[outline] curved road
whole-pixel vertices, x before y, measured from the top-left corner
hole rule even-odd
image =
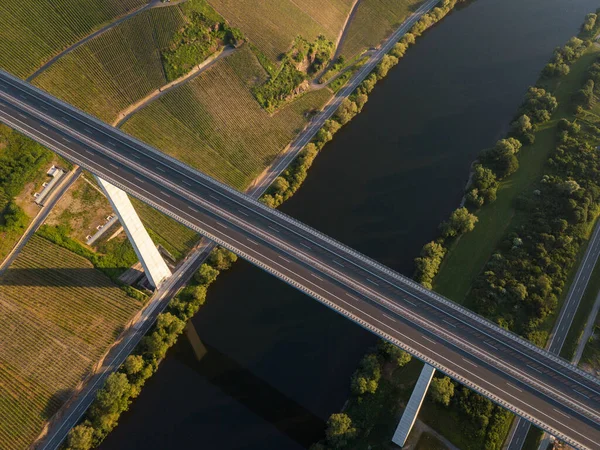
[[[408,351],[420,359],[578,448],[600,449],[600,382],[586,373],[461,307],[424,288],[370,259],[279,212],[271,209],[155,150],[150,147],[7,74],[0,74],[0,120],[83,167],[227,248],[380,336]]]

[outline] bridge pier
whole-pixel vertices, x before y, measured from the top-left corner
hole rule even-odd
[[[392,439],[392,442],[401,447],[403,447],[415,422],[420,409],[435,371],[433,367],[427,364],[425,364],[414,388],[408,403],[396,429]]]
[[[154,244],[132,204],[126,192],[107,182],[96,176],[95,177],[98,183],[106,195],[110,203],[126,233],[144,269],[147,278],[151,285],[155,288],[159,287],[162,281],[171,276],[171,272]]]

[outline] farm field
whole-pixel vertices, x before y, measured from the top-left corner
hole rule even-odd
[[[352,5],[354,0],[330,0],[326,1],[312,0],[295,1],[291,0],[273,0],[268,2],[248,0],[207,0],[215,10],[234,26],[239,28],[270,60],[275,61],[289,49],[295,37],[299,35],[312,42],[321,34],[335,43]]]
[[[110,21],[146,4],[149,0],[5,0],[0,3],[0,26],[2,30],[2,39],[0,39],[0,68],[24,79],[53,56]]]
[[[34,236],[10,268],[0,279],[0,448],[9,450],[27,448],[40,432],[44,424],[58,409],[118,335],[131,317],[142,306],[139,302],[129,297],[86,260],[38,236]]]
[[[340,54],[347,60],[353,59],[369,48],[378,46],[382,40],[388,36],[415,10],[424,2],[421,0],[361,0],[354,17],[349,26],[346,37],[342,45]]]
[[[120,111],[167,83],[161,61],[160,49],[166,47],[173,36],[184,24],[184,17],[179,6],[174,6],[147,10],[120,24],[90,41],[61,58],[35,79],[34,84],[81,109],[111,123]]]
[[[188,164],[239,189],[245,188],[254,178],[260,174],[275,157],[305,125],[311,112],[320,109],[332,95],[328,88],[307,93],[271,116],[261,108],[247,88],[258,79],[264,79],[265,73],[247,45],[243,46],[231,55],[223,59],[192,81],[175,89],[132,116],[122,127],[127,132],[142,139]]]

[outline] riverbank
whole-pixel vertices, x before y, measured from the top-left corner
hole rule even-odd
[[[565,41],[579,23],[584,11],[579,4],[576,21],[571,7],[567,12],[559,1],[551,6],[533,1],[521,16],[522,3],[490,1],[475,3],[456,14],[427,34],[380,87],[374,90],[364,110],[327,145],[327,151],[320,154],[301,190],[281,207],[287,213],[409,275],[412,258],[435,231],[436,224],[460,201],[470,163],[478,151],[501,136],[502,130],[519,104],[524,88],[532,82],[554,47]],[[374,340],[364,331],[242,261],[229,273],[221,276],[211,291],[211,300],[193,321],[204,343],[217,350],[294,402],[325,418],[345,401],[348,383],[339,380],[349,378],[359,357]],[[187,447],[202,442],[209,448],[297,449],[292,430],[262,414],[270,400],[264,397],[261,406],[254,404],[241,386],[249,382],[238,372],[235,379],[205,377],[203,368],[214,363],[204,359],[201,366],[189,360],[194,356],[182,338],[120,425],[102,448],[121,449],[139,446],[146,448]],[[508,16],[513,20],[515,34],[508,40],[494,37],[503,34]],[[512,76],[507,78],[497,69],[507,63],[515,67]]]
[[[463,304],[471,286],[456,282],[464,277],[462,265],[448,266],[448,259],[462,242],[476,242],[466,249],[472,261],[474,254],[486,262],[492,253],[484,253],[488,245],[500,255],[504,250],[496,247],[501,240],[506,238],[507,230],[514,230],[514,238],[521,242],[512,248],[530,246],[531,236],[520,238],[516,233],[523,224],[534,234],[536,227],[529,217],[535,209],[530,200],[526,209],[523,197],[532,197],[525,191],[536,186],[544,193],[548,191],[539,185],[541,175],[548,172],[547,162],[550,155],[556,155],[555,146],[563,142],[555,137],[577,132],[567,124],[583,118],[573,103],[573,98],[589,77],[587,70],[598,57],[598,48],[592,44],[599,27],[595,24],[578,35],[583,41],[572,40],[567,44],[570,57],[559,62],[571,68],[562,70],[562,74],[549,74],[549,64],[537,84],[538,88],[530,88],[524,103],[515,117],[515,122],[527,114],[526,121],[534,121],[525,128],[516,126],[526,119],[513,124],[507,140],[500,141],[493,149],[484,151],[475,167],[475,174],[467,188],[470,211],[463,207],[455,211],[447,222],[441,224],[442,236],[424,247],[420,257],[416,259],[416,279],[428,287],[435,278],[435,290],[439,290],[438,281],[443,271],[452,268],[451,275],[446,279],[448,288],[456,290],[458,284],[465,287],[451,299]],[[452,402],[448,399],[444,406],[427,399],[420,416],[461,448],[473,448],[499,449],[504,441],[512,417],[509,413],[463,387]],[[380,394],[376,389],[372,394],[354,395],[344,410],[345,423],[341,428],[338,414],[329,424],[329,429],[346,435],[346,439],[361,449],[367,445],[381,445],[390,441],[396,423],[389,420],[390,407],[383,407],[383,402],[389,402],[388,395],[377,399]],[[569,252],[555,255],[560,261],[566,275],[551,272],[557,280],[559,294],[564,286],[567,271],[575,266],[577,250],[590,234],[597,212],[589,212],[582,227],[570,228],[574,241]],[[541,346],[547,337],[547,328],[553,322],[546,312],[534,326],[529,325],[528,337]],[[482,309],[482,297],[478,296],[479,304],[474,302],[475,296],[471,295],[469,306],[493,319],[499,320],[491,311]],[[388,430],[370,439],[366,439],[378,423],[388,424]],[[581,134],[582,146],[585,141],[592,148],[596,148],[592,135]],[[503,316],[503,323],[510,327],[523,327],[520,323]],[[484,210],[494,220],[477,223]],[[401,377],[396,381],[397,387],[405,386],[409,378]],[[366,414],[367,407],[370,411],[384,410],[385,414],[378,418],[378,413]],[[485,240],[473,241],[475,229]],[[580,183],[585,186],[592,181],[589,174]],[[401,391],[396,391],[400,402],[406,401]],[[552,166],[555,172],[561,165],[555,160]],[[472,280],[479,275],[482,266],[478,266]],[[550,209],[550,203],[543,203],[542,209]],[[355,405],[365,405],[357,413]],[[485,203],[489,203],[487,208],[479,208]],[[458,386],[452,388],[451,398]],[[567,233],[567,225],[560,232]],[[496,233],[499,238],[489,240]],[[554,304],[554,314],[559,310]]]

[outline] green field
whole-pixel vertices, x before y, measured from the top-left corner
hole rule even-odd
[[[483,207],[476,213],[479,221],[473,231],[460,237],[450,249],[434,281],[434,290],[459,303],[464,303],[468,290],[498,244],[508,227],[518,219],[515,215],[514,202],[519,195],[539,180],[549,155],[555,145],[555,128],[559,119],[572,116],[570,109],[571,93],[584,83],[587,67],[600,55],[600,48],[593,46],[571,67],[571,73],[561,81],[555,92],[559,105],[551,120],[542,126],[536,134],[536,139],[533,145],[523,147],[520,152],[520,166],[517,172],[501,183],[496,201]]]
[[[146,4],[148,0],[5,0],[0,3],[0,27],[1,31],[0,48],[0,68],[24,78],[33,73],[36,69],[53,56],[89,34],[103,24],[125,14]]]
[[[10,268],[0,279],[0,340],[2,344],[0,351],[0,448],[9,450],[27,448],[40,432],[45,421],[51,417],[115,339],[126,323],[140,307],[140,303],[129,297],[105,276],[93,268],[87,260],[51,243],[40,237],[34,236]]]
[[[264,78],[265,74],[247,46],[243,46],[192,81],[173,90],[132,116],[122,127],[127,132],[142,139],[186,163],[239,189],[243,189],[260,173],[306,124],[306,114],[321,107],[331,97],[331,91],[324,89],[307,93],[273,115],[269,115],[258,104],[247,87],[253,80]]]
[[[299,35],[312,42],[321,34],[335,43],[350,10],[353,0],[330,0],[326,1],[310,0],[295,1],[291,0],[275,0],[265,1],[243,0],[207,0],[231,25],[241,29],[244,34],[268,57],[274,61],[289,49],[294,39]]]
[[[422,0],[362,0],[359,5],[353,20],[350,24],[344,41],[341,48],[341,53],[347,60],[351,60],[369,48],[378,46],[380,42],[392,33],[408,16],[412,12],[418,8],[423,2]]]
[[[61,58],[35,79],[36,85],[58,97],[108,122],[112,122],[120,111],[167,83],[161,60],[160,49],[166,47],[175,32],[183,26],[184,18],[180,8],[176,6],[148,10],[120,24],[90,41]]]

